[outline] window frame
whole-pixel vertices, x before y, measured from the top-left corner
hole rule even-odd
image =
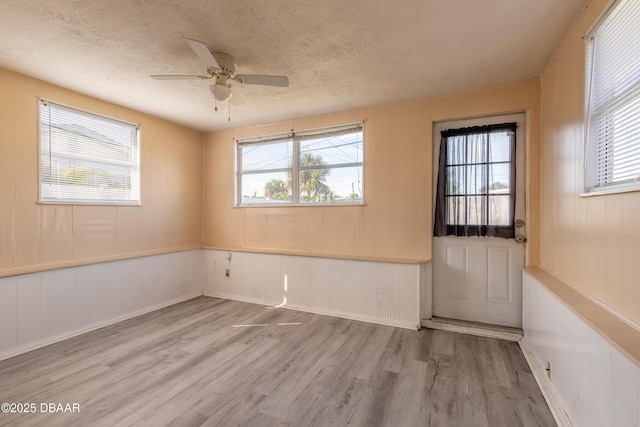
[[[365,204],[364,176],[365,168],[365,130],[364,121],[360,121],[346,124],[294,131],[285,133],[243,138],[234,138],[235,146],[235,200],[234,207],[280,207],[303,206],[359,206]],[[299,186],[299,173],[308,170],[329,170],[350,167],[361,167],[361,177],[362,193],[359,199],[352,201],[327,202],[319,201],[302,201]],[[362,153],[360,162],[326,164],[322,165],[312,165],[304,166],[300,164],[301,150],[301,141],[316,136],[337,134],[341,132],[349,132],[351,131],[360,132],[362,135],[361,139]],[[272,201],[261,203],[242,203],[242,177],[245,175],[271,173],[279,173],[284,172],[291,174],[291,201]],[[253,145],[274,144],[285,141],[291,141],[292,147],[290,161],[291,167],[283,167],[257,171],[243,171],[242,147]]]
[[[481,237],[497,237],[511,239],[515,237],[515,225],[517,190],[517,173],[516,169],[518,161],[517,139],[517,130],[520,126],[518,121],[500,122],[498,117],[489,124],[466,127],[453,127],[440,131],[441,136],[437,157],[438,164],[435,179],[434,225],[433,232],[433,237],[443,237],[447,236],[464,237],[476,236]],[[489,186],[489,169],[487,169],[487,192],[468,193],[467,188],[468,181],[465,177],[464,193],[456,194],[449,194],[449,168],[453,168],[483,165],[487,167],[494,164],[508,164],[510,177],[509,194],[501,194],[491,193]],[[487,224],[468,224],[468,211],[465,207],[465,224],[449,224],[449,204],[447,200],[451,197],[464,197],[466,201],[468,197],[482,198],[486,200],[486,206]],[[509,160],[491,161],[489,154],[491,143],[491,133],[506,132],[511,132],[509,152]],[[490,217],[489,212],[490,206],[489,199],[493,196],[508,197],[509,225],[492,224],[488,222]],[[468,142],[466,138],[472,135],[487,135],[487,147],[486,162],[468,162]],[[449,156],[446,145],[449,137],[465,137],[465,163],[449,163]]]
[[[105,206],[142,206],[141,185],[142,174],[141,167],[141,125],[71,106],[44,98],[38,96],[38,195],[38,203],[49,205],[82,205]],[[130,199],[111,199],[107,198],[77,199],[69,197],[57,198],[50,197],[43,194],[43,166],[42,162],[43,150],[43,145],[42,110],[43,104],[50,105],[81,115],[119,124],[135,130],[135,147],[133,147],[133,155],[134,159],[130,165],[123,165],[121,161],[115,159],[110,163],[101,158],[90,158],[86,155],[70,156],[59,156],[65,158],[89,162],[97,162],[123,166],[131,168],[131,182]]]
[[[615,0],[596,22],[585,36],[585,57],[586,61],[585,74],[585,103],[583,184],[583,191],[579,196],[587,197],[636,191],[640,191],[640,177],[616,181],[612,178],[606,178],[607,172],[602,172],[602,168],[614,169],[615,158],[603,158],[603,154],[608,150],[609,145],[615,145],[615,136],[609,140],[602,141],[597,134],[599,121],[606,119],[601,117],[613,113],[619,105],[629,105],[636,97],[640,97],[640,76],[636,76],[636,80],[620,93],[610,95],[608,100],[603,102],[597,110],[592,111],[594,79],[597,50],[595,46],[597,33],[607,21],[611,15],[625,0]],[[633,153],[629,157],[640,156],[640,146]],[[640,129],[635,136],[640,139]],[[635,162],[640,166],[640,158]],[[606,177],[601,179],[602,174]],[[628,73],[626,76],[631,77]]]

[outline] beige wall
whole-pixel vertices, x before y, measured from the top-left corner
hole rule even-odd
[[[0,275],[31,271],[52,266],[72,265],[93,260],[115,258],[123,256],[164,251],[201,244],[202,204],[202,133],[101,101],[0,68]],[[131,122],[141,124],[142,207],[45,205],[37,205],[38,193],[38,96],[68,105]]]
[[[508,112],[527,111],[527,134],[530,139],[528,161],[534,165],[530,170],[537,172],[539,116],[539,80],[531,81],[456,95],[374,107],[267,125],[207,133],[205,143],[205,199],[204,246],[233,249],[266,250],[335,256],[385,258],[408,260],[431,259],[432,210],[432,125],[434,121],[483,116]],[[252,136],[352,122],[365,119],[365,206],[234,208],[234,138]],[[530,264],[538,264],[537,201],[529,204]],[[535,172],[529,185],[534,198],[539,196],[538,176]]]
[[[569,35],[555,59],[542,76],[541,106],[542,166],[541,267],[607,305],[620,314],[640,324],[640,192],[583,198],[579,196],[583,188],[584,129],[585,45],[582,38],[605,8],[609,0],[595,0],[590,4]]]
[[[427,260],[431,258],[432,200],[432,122],[520,111],[527,111],[528,165],[528,265],[538,265],[537,198],[539,191],[537,174],[540,82],[536,80],[461,94],[374,107],[260,126],[212,132],[205,135],[203,177],[202,134],[192,130],[5,70],[0,69],[0,183],[0,275],[147,253],[204,245],[213,247],[398,260]],[[246,208],[234,208],[234,138],[339,124],[365,119],[365,206]],[[37,205],[37,96],[142,125],[142,207]]]

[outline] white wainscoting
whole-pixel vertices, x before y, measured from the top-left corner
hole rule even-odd
[[[433,315],[433,298],[432,275],[432,264],[429,262],[420,265],[420,278],[421,284],[420,295],[421,299],[420,304],[420,319],[431,319]]]
[[[202,249],[191,250],[122,260],[0,278],[0,360],[92,330],[166,306],[201,295],[204,284],[203,257]]]
[[[422,264],[393,263],[272,254],[266,254],[205,249],[205,258],[207,285],[206,295],[267,305],[276,306],[393,326],[415,329],[419,328],[421,304],[420,296],[421,288],[430,289],[430,278],[421,278],[427,270]],[[225,276],[226,268],[230,270],[229,278]]]
[[[550,400],[550,407],[557,412],[556,418],[561,425],[588,426],[600,427],[605,426],[640,426],[640,369],[569,309],[533,277],[524,271],[523,282],[523,321],[524,337],[521,344],[534,373],[538,372],[537,378],[541,383],[541,387]],[[552,362],[551,381],[546,376],[547,360]]]

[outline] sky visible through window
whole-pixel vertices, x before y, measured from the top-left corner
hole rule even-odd
[[[362,165],[352,166],[346,165],[363,162],[363,150],[362,131],[332,135],[322,135],[316,138],[305,136],[300,142],[300,150],[299,167],[321,165],[326,169],[326,176],[324,182],[330,189],[336,199],[346,199],[355,194],[358,198],[362,199]],[[242,175],[242,192],[243,198],[265,198],[265,184],[273,179],[279,179],[285,182],[290,182],[290,171],[272,171],[276,169],[283,169],[292,168],[293,156],[293,138],[282,142],[244,145],[241,149],[243,171],[264,172],[260,173]],[[304,172],[300,171],[300,182]],[[273,199],[267,202],[274,203]]]
[[[108,201],[114,204],[138,204],[139,198],[138,128],[134,125],[40,99],[40,200],[90,203]]]
[[[510,221],[509,212],[510,193],[512,189],[511,175],[511,138],[508,132],[481,133],[447,137],[447,168],[448,224],[457,224],[464,223],[472,225],[508,225]]]

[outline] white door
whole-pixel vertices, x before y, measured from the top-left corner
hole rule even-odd
[[[446,236],[433,238],[433,316],[521,328],[522,324],[522,279],[521,268],[524,263],[524,243],[512,238],[490,237],[467,237]],[[517,122],[515,148],[516,182],[508,185],[515,185],[515,210],[514,215],[516,222],[515,235],[525,236],[524,223],[516,220],[525,220],[525,128],[524,114],[508,115],[461,121],[438,123],[434,125],[434,196],[436,192],[439,164],[439,153],[442,130]],[[455,207],[457,211],[471,205],[470,200]],[[496,185],[488,188],[507,187],[496,178]],[[491,218],[493,211],[486,215]]]

